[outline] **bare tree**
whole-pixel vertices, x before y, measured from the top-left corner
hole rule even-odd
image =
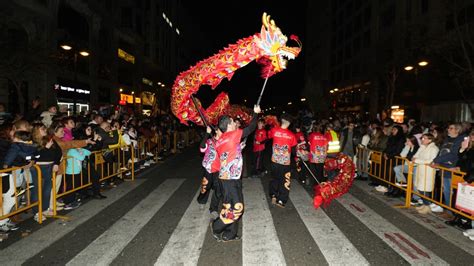
[[[474,107],[470,100],[472,100],[472,92],[474,89],[474,67],[473,63],[474,55],[474,32],[471,23],[468,18],[469,14],[465,4],[461,4],[458,0],[445,1],[445,6],[449,13],[447,24],[451,25],[451,29],[443,35],[431,41],[430,47],[426,49],[439,56],[446,63],[447,71],[460,95],[469,108],[472,114],[474,114]]]
[[[0,17],[0,79],[4,79],[10,82],[15,88],[18,99],[17,99],[20,112],[24,114],[25,104],[25,97],[24,85],[27,80],[37,77],[39,74],[44,72],[54,59],[49,56],[49,52],[44,41],[34,36],[29,36],[25,29],[18,23],[19,18],[15,18],[12,14],[16,14],[7,6],[1,6]]]

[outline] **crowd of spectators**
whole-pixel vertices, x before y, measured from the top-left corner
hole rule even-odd
[[[452,171],[460,171],[465,173],[464,180],[468,183],[474,182],[474,130],[471,122],[422,123],[411,119],[403,123],[396,123],[392,119],[376,120],[371,121],[348,115],[332,117],[328,119],[315,117],[306,113],[300,113],[299,120],[295,125],[294,132],[298,132],[299,124],[304,128],[306,139],[312,146],[315,132],[319,133],[318,139],[327,138],[326,142],[320,142],[324,145],[331,141],[331,132],[335,132],[338,137],[341,152],[353,158],[359,167],[356,179],[366,181],[378,191],[389,197],[401,197],[404,192],[396,187],[407,187],[408,164],[403,162],[411,161],[414,165],[413,174],[413,190],[431,199],[441,199],[444,205],[455,208],[455,204],[456,192],[452,193]],[[413,195],[411,202],[419,213],[424,215],[434,213],[445,219],[447,224],[460,227],[466,231],[465,235],[470,236],[474,241],[474,232],[471,221],[444,208],[426,199]],[[371,166],[370,153],[361,154],[360,148],[365,148],[366,151],[375,151],[383,153],[381,167],[384,177],[395,176],[396,186],[391,186],[373,177],[369,177],[368,173]],[[306,178],[306,183],[311,183],[311,178]],[[316,172],[317,177],[323,174]],[[400,160],[404,157],[408,160]]]
[[[54,198],[52,188],[56,187],[56,193],[72,190],[89,181],[93,184],[86,189],[82,189],[59,198],[56,203],[56,211],[71,210],[79,207],[85,198],[100,199],[107,198],[100,191],[113,187],[123,179],[131,175],[131,163],[137,169],[142,169],[164,158],[171,150],[173,132],[184,129],[169,115],[146,116],[123,110],[117,106],[110,106],[75,115],[68,115],[72,110],[59,111],[57,105],[42,107],[40,99],[35,98],[26,114],[11,115],[5,109],[5,105],[0,103],[0,166],[4,169],[1,174],[3,203],[0,216],[6,215],[16,209],[38,200],[38,174],[36,164],[42,173],[42,184],[43,220],[52,215]],[[0,223],[0,232],[7,232],[20,228],[10,219],[2,219]],[[100,178],[110,174],[113,165],[120,168],[121,174],[101,183]],[[39,221],[38,206],[32,208],[35,220]],[[139,141],[146,142],[149,148],[139,148]],[[135,149],[135,160],[131,159],[131,149]],[[153,154],[159,144],[161,148],[159,154]],[[95,169],[94,165],[100,161],[104,165]],[[139,164],[137,157],[144,159]],[[121,152],[112,152],[118,148]],[[121,160],[117,160],[116,156],[121,156]],[[53,186],[53,174],[56,181]],[[11,171],[11,167],[17,170]]]

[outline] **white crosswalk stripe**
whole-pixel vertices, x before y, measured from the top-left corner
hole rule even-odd
[[[288,252],[284,253],[282,247],[288,248],[288,241],[283,242],[284,237],[288,238],[288,233],[273,219],[282,213],[279,208],[272,208],[265,194],[264,185],[260,179],[243,179],[243,191],[245,202],[245,209],[242,218],[242,246],[234,245],[237,256],[241,256],[243,265],[284,265],[293,261]],[[102,233],[85,247],[70,253],[70,260],[66,265],[108,265],[121,256],[130,242],[143,233],[146,226],[164,206],[168,207],[171,198],[189,183],[184,183],[185,179],[169,178],[159,185],[150,194],[140,201],[110,227],[104,229]],[[299,182],[293,182],[290,194],[290,200],[295,209],[287,208],[285,213],[295,215],[294,219],[301,219],[300,227],[310,232],[306,240],[320,251],[311,254],[317,254],[319,261],[332,265],[367,265],[373,261],[373,255],[360,247],[360,243],[352,243],[343,224],[334,220],[334,214],[328,215],[324,209],[314,210],[311,197]],[[204,264],[209,261],[200,253],[207,246],[225,245],[225,243],[209,243],[205,241],[216,241],[209,235],[209,202],[204,210],[199,205],[196,200],[199,188],[190,202],[184,202],[177,213],[178,224],[173,224],[169,231],[170,235],[168,241],[162,239],[163,248],[159,255],[157,249],[143,252],[149,255],[155,265],[191,265]],[[336,200],[349,212],[343,212],[358,219],[368,230],[374,232],[367,239],[381,239],[392,252],[392,256],[416,265],[447,265],[445,255],[436,254],[424,246],[415,239],[411,237],[350,193]],[[6,265],[19,265],[36,255],[42,255],[41,250],[51,245],[111,204],[133,190],[141,181],[134,183],[126,183],[116,189],[106,201],[92,201],[81,208],[70,213],[74,218],[65,226],[54,223],[47,225],[30,236],[13,244],[1,251],[1,262]],[[165,222],[166,217],[159,216],[159,222]],[[188,186],[187,191],[195,188]],[[151,243],[138,243],[146,245]]]
[[[21,240],[16,242],[5,249],[1,251],[1,261],[7,265],[21,265],[23,262],[37,254],[42,250],[72,231],[93,216],[97,214],[121,198],[144,182],[144,180],[136,180],[133,182],[126,183],[118,187],[111,193],[105,193],[108,197],[107,199],[99,201],[94,201],[88,204],[87,207],[82,207],[75,210],[68,214],[71,219],[65,227],[61,225],[62,221],[58,220],[51,224],[41,229],[29,236]]]
[[[160,185],[144,199],[111,227],[100,236],[66,265],[106,265],[110,264],[113,260],[134,237],[146,224],[174,193],[184,181],[184,179],[168,179]]]
[[[429,216],[419,214],[415,209],[412,208],[408,210],[402,209],[395,209],[400,213],[415,221],[420,225],[430,230],[436,231],[436,234],[450,242],[454,245],[472,255],[474,255],[474,246],[469,238],[465,237],[460,237],[462,233],[454,228],[447,225],[441,220],[437,219],[433,214],[433,216],[429,215]],[[365,191],[366,193],[370,194],[373,189],[364,183],[355,183],[354,186],[356,186],[360,189]],[[387,197],[381,196],[383,197],[378,197],[380,201],[387,205],[391,207],[393,206],[393,202],[389,203],[386,198]]]
[[[261,183],[260,179],[243,179],[243,191],[245,199],[245,209],[243,217],[243,245],[242,247],[243,265],[286,265],[285,260],[275,228],[263,187]]]
[[[199,189],[170,238],[164,249],[156,261],[155,265],[196,265],[198,261],[207,230],[209,227],[209,213],[208,209],[210,200],[209,200],[204,211],[200,209],[196,199],[200,192]]]
[[[391,223],[386,220],[350,194],[346,194],[341,198],[337,199],[342,205],[366,226],[407,261],[412,264],[421,265],[449,265],[447,263],[406,234]]]
[[[325,213],[322,209],[315,210],[312,204],[312,199],[299,183],[293,181],[291,189],[290,199],[311,235],[330,265],[341,265],[345,264],[349,261],[355,265],[369,265],[367,261]]]

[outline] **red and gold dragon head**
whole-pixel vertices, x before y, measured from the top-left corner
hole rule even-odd
[[[299,47],[290,47],[286,46],[288,39],[270,18],[271,17],[264,12],[262,19],[263,24],[260,33],[257,33],[252,36],[238,40],[236,44],[232,44],[210,57],[199,62],[188,70],[181,73],[177,76],[172,89],[171,102],[171,110],[182,123],[186,124],[190,121],[203,126],[203,122],[192,100],[191,96],[197,92],[202,85],[209,85],[213,89],[219,85],[224,78],[231,79],[235,71],[255,60],[263,66],[262,75],[265,78],[282,71],[287,67],[287,60],[296,58],[300,52],[302,46],[297,37],[293,35],[289,38],[294,40],[298,43]],[[226,112],[229,108],[229,101],[227,95],[220,95],[208,109],[204,110],[197,100],[197,104],[203,115],[211,124],[216,121],[218,117]]]
[[[264,65],[263,76],[266,77],[282,71],[286,68],[288,60],[292,60],[296,58],[301,51],[302,45],[297,36],[291,34],[290,38],[298,43],[298,47],[292,47],[286,46],[288,39],[275,24],[274,20],[270,19],[270,15],[264,13],[262,17],[262,22],[263,24],[260,33],[254,36],[255,42],[260,49],[260,53],[261,57],[256,59],[258,62]]]

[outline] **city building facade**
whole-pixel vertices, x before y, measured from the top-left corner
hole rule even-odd
[[[333,1],[308,1],[307,17],[305,87],[303,94],[316,111],[326,112],[330,111],[369,115],[373,118],[384,110],[388,110],[392,106],[397,105],[407,109],[409,116],[420,117],[420,109],[427,105],[442,101],[464,101],[473,95],[462,95],[453,91],[455,86],[439,50],[440,44],[454,34],[453,14],[465,17],[461,24],[473,23],[474,13],[469,11],[474,9],[474,1],[456,1],[458,6],[453,6],[452,1],[434,0],[401,1],[391,0],[371,0],[367,1],[357,0],[337,0]]]
[[[3,44],[3,59],[22,63],[9,71],[4,71],[4,75],[0,74],[0,96],[8,111],[14,113],[26,111],[30,101],[36,97],[40,97],[43,107],[57,103],[61,108],[79,112],[102,106],[119,104],[134,109],[152,109],[152,105],[162,112],[168,112],[170,90],[175,76],[194,60],[195,52],[186,49],[190,47],[186,42],[197,37],[199,31],[194,30],[192,23],[181,7],[181,1],[151,0],[99,0],[95,1],[79,0],[40,0],[30,1],[14,0],[1,3],[3,33],[8,41]],[[2,69],[7,69],[8,65],[4,65]]]

